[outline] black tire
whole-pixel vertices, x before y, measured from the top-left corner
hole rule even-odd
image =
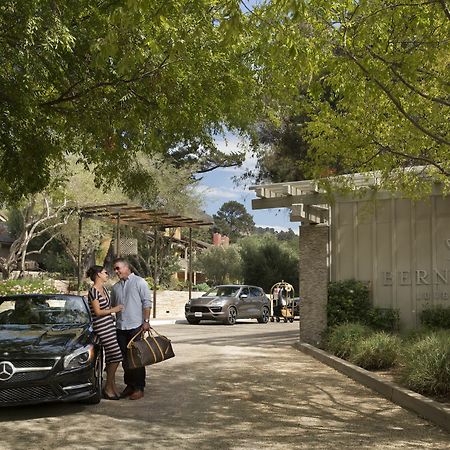
[[[289,319],[285,318],[283,319],[284,323],[287,323],[289,321],[287,320]]]
[[[95,388],[95,392],[92,396],[87,399],[83,401],[83,403],[90,404],[98,404],[102,398],[103,382],[104,357],[103,353],[103,349],[101,348],[98,353],[97,358],[95,364],[94,372]]]
[[[235,325],[237,317],[237,311],[235,307],[231,306],[232,307],[229,307],[227,316],[224,322],[227,325]]]
[[[276,317],[276,322],[280,322],[280,317]]]
[[[291,323],[293,323],[294,319],[292,318],[290,318],[289,321]]]
[[[260,317],[258,318],[257,319],[258,323],[268,323],[269,319],[269,315],[270,315],[269,311],[267,307],[263,307],[263,309]]]
[[[270,321],[273,322],[275,321],[274,317],[270,317]]]
[[[200,323],[200,319],[192,318],[186,318],[189,324],[194,325],[198,325]]]

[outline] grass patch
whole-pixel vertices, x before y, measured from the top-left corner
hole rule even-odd
[[[401,341],[399,337],[383,332],[376,332],[358,341],[353,348],[349,358],[351,362],[363,368],[370,370],[378,370],[392,368],[397,362],[399,357],[401,345]]]

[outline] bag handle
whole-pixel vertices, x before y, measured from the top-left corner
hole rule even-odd
[[[139,330],[131,339],[128,343],[127,346],[128,349],[131,349],[133,342],[142,334],[145,336],[146,331],[152,339],[153,339],[160,350],[162,353],[162,351],[159,345],[154,338],[152,331],[157,335],[161,337],[165,337],[159,333],[152,327],[150,325],[150,329],[147,331]]]

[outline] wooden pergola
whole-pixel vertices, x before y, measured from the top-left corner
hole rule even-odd
[[[172,214],[159,210],[148,209],[140,206],[127,203],[116,203],[112,204],[101,204],[84,206],[78,208],[79,218],[78,263],[78,292],[80,291],[81,281],[81,240],[83,219],[87,218],[111,223],[116,226],[116,230],[115,243],[116,243],[115,256],[119,256],[120,225],[125,225],[133,227],[138,227],[146,230],[153,229],[155,242],[156,242],[158,230],[169,228],[189,228],[189,258],[188,262],[189,282],[189,299],[191,299],[192,291],[192,228],[198,228],[204,226],[212,226],[212,222]],[[153,290],[153,317],[156,317],[156,287]],[[156,281],[157,266],[155,262],[154,272]],[[157,261],[157,247],[155,244],[155,261]]]

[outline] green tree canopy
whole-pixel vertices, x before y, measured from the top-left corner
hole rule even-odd
[[[198,255],[194,264],[197,270],[201,271],[206,276],[208,280],[215,284],[223,284],[233,282],[238,282],[242,277],[241,256],[236,246],[232,245],[228,247],[213,246],[199,254]]]
[[[286,78],[285,92],[281,92],[279,83],[275,84],[278,91],[268,102],[272,110],[273,122],[279,127],[283,118],[306,112],[309,119],[305,124],[304,133],[309,145],[308,159],[303,166],[305,176],[319,178],[335,173],[336,165],[345,173],[380,171],[380,177],[385,187],[405,190],[412,195],[431,189],[430,180],[442,182],[448,192],[450,185],[450,85],[448,81],[449,65],[450,13],[447,1],[421,2],[389,0],[362,1],[298,0],[290,2],[273,0],[262,5],[254,14],[270,27],[260,27],[259,49],[255,54],[259,61],[263,77],[273,76],[279,82],[283,75],[274,76],[274,67],[278,71],[283,64]],[[428,165],[427,177],[403,169],[414,165]],[[304,157],[300,146],[298,157]]]
[[[252,216],[247,211],[244,205],[236,201],[228,201],[221,206],[217,213],[213,217],[215,227],[220,233],[228,236],[232,242],[236,242],[238,238],[253,232],[255,224]]]
[[[242,266],[243,279],[245,283],[252,284],[262,287],[268,294],[271,288],[274,284],[283,280],[292,284],[296,292],[298,292],[298,281],[299,277],[298,266],[298,252],[286,243],[277,240],[275,236],[268,234],[261,236],[253,236],[241,239],[239,243]]]
[[[242,154],[225,155],[216,148],[213,137],[226,129],[244,131],[256,113],[255,101],[259,88],[247,53],[253,38],[242,29],[248,19],[242,13],[237,2],[206,0],[146,1],[142,0],[106,2],[89,0],[53,2],[38,0],[4,0],[0,6],[0,196],[15,200],[26,194],[39,192],[48,186],[54,176],[54,170],[66,164],[66,155],[72,154],[91,171],[96,184],[107,186],[116,181],[128,188],[132,182],[136,188],[149,174],[137,154],[151,155],[160,154],[177,166],[196,163],[198,172],[215,167],[240,163]]]

